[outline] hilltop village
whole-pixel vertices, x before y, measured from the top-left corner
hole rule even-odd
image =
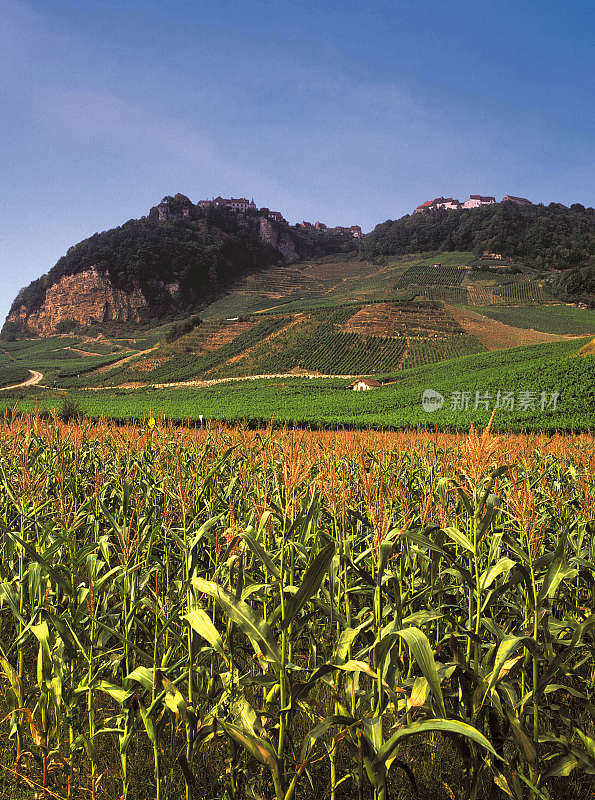
[[[197,206],[204,209],[211,207],[225,208],[239,214],[244,214],[253,212],[262,217],[266,217],[270,220],[289,226],[288,222],[280,212],[264,207],[259,209],[253,199],[249,200],[245,197],[235,198],[224,198],[220,196],[214,198],[198,201]],[[361,238],[363,234],[360,225],[328,227],[325,223],[318,221],[313,223],[304,220],[295,226],[308,230],[328,231],[346,235],[350,235],[354,238]],[[164,221],[171,218],[170,197],[165,197],[158,206],[159,220]],[[182,216],[189,216],[191,203],[188,199],[188,205],[182,208]]]
[[[496,200],[494,196],[485,196],[473,194],[468,199],[462,203],[458,200],[451,197],[438,197],[427,201],[416,207],[413,213],[417,213],[442,209],[449,210],[466,210],[495,204]],[[509,195],[505,195],[502,199],[502,202],[511,202],[518,205],[529,206],[533,204],[528,199]]]

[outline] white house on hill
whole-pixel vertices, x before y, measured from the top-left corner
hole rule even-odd
[[[379,381],[369,378],[358,378],[350,384],[347,388],[356,391],[365,391],[381,387],[382,385]]]

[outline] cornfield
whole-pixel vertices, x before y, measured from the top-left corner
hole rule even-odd
[[[593,720],[593,439],[589,436],[495,436],[489,431],[457,434],[291,431],[212,427],[184,430],[153,419],[139,427],[8,415],[0,424],[0,712],[0,787],[3,797],[122,799],[345,798],[582,798],[588,795],[595,772]]]

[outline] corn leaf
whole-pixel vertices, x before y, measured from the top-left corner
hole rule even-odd
[[[426,636],[422,631],[415,627],[410,627],[397,632],[405,641],[409,647],[412,655],[427,681],[434,697],[442,714],[445,715],[445,709],[444,700],[441,688],[436,665],[430,644]]]

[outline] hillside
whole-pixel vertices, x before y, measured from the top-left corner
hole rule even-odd
[[[494,425],[496,430],[587,431],[592,428],[592,387],[595,381],[595,358],[586,354],[585,339],[577,339],[457,357],[444,362],[440,370],[433,364],[406,369],[379,389],[363,393],[347,391],[347,378],[309,378],[297,375],[283,375],[257,379],[231,379],[167,387],[106,387],[100,391],[72,389],[68,395],[84,413],[92,417],[104,416],[119,419],[144,419],[153,414],[180,421],[207,419],[235,423],[243,420],[258,425],[274,422],[318,427],[343,426],[358,428],[409,428],[426,425],[430,428],[468,430],[470,423],[485,425],[497,401],[498,393],[512,393],[514,406],[497,410]],[[13,409],[16,403],[21,411],[60,411],[64,400],[62,391],[36,388],[0,393],[0,409]],[[422,392],[430,388],[445,397],[442,408],[427,412],[422,405]],[[560,394],[554,407],[541,407],[541,392]],[[469,398],[462,408],[453,408],[455,397]],[[476,392],[480,392],[481,402],[475,407]]]
[[[243,214],[226,207],[194,205],[186,196],[167,197],[145,217],[128,221],[121,226],[92,236],[69,249],[50,271],[21,291],[13,303],[3,330],[3,335],[24,334],[49,335],[112,322],[136,323],[197,309],[221,295],[239,277],[275,264],[287,264],[306,258],[340,252],[354,248],[352,233],[329,230],[305,230],[277,220],[267,209],[248,208]]]
[[[436,251],[469,250],[480,256],[484,251],[501,254],[506,259],[516,260],[539,269],[574,269],[595,266],[595,209],[576,204],[568,208],[560,204],[520,206],[510,201],[467,210],[439,210],[409,215],[377,225],[363,240],[362,251],[366,257],[372,258],[431,250]]]
[[[86,388],[136,388],[140,393],[152,387],[181,383],[199,385],[205,382],[261,375],[374,375],[393,380],[410,367],[435,364],[463,355],[573,339],[595,333],[595,311],[565,302],[555,294],[556,284],[552,273],[537,272],[518,264],[513,271],[506,266],[491,267],[464,251],[437,255],[418,254],[389,259],[378,265],[350,255],[332,256],[261,270],[239,278],[225,294],[195,314],[181,315],[174,320],[142,325],[104,324],[100,330],[0,343],[0,385],[16,384],[15,377],[33,369],[43,374],[43,386],[58,390]]]

